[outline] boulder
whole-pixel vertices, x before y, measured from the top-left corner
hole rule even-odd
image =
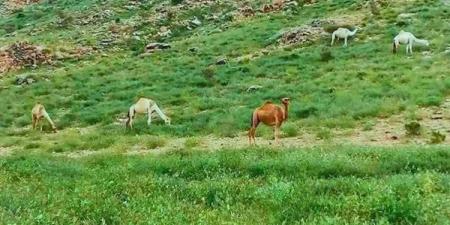
[[[170,44],[162,43],[158,43],[154,42],[156,43],[151,43],[147,45],[146,44],[145,51],[147,53],[152,53],[156,51],[168,49],[172,48]]]
[[[225,65],[227,63],[227,59],[225,58],[221,58],[216,61],[216,65]]]
[[[18,85],[29,85],[36,82],[36,80],[30,76],[28,75],[19,75],[17,76],[16,77],[15,84]]]

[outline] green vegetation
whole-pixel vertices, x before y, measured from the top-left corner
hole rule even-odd
[[[450,206],[449,151],[443,148],[425,148],[375,149],[340,147],[336,148],[319,148],[278,151],[259,149],[240,151],[229,150],[210,153],[190,151],[157,156],[145,156],[127,157],[119,155],[100,155],[77,160],[70,160],[43,155],[20,155],[0,159],[0,220],[6,224],[101,224],[194,224],[362,224],[446,224],[450,221],[448,210]]]

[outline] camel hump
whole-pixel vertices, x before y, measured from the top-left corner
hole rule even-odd
[[[270,100],[266,100],[268,101],[265,101],[264,105],[268,104],[272,104],[274,103]]]

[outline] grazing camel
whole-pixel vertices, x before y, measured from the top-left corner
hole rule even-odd
[[[333,46],[336,36],[338,41],[340,38],[344,38],[344,47],[348,46],[347,45],[347,41],[348,37],[354,36],[358,30],[358,28],[356,28],[352,31],[346,28],[338,28],[337,30],[332,33],[332,37],[331,46],[332,44]]]
[[[46,111],[44,106],[38,102],[33,108],[32,111],[32,127],[34,131],[36,127],[39,123],[42,118],[45,118],[50,124],[54,132],[56,133],[57,131],[55,124],[53,122]],[[42,132],[43,126],[42,122],[41,125],[40,129]]]
[[[145,112],[148,116],[147,124],[150,126],[151,122],[151,116],[152,112],[156,111],[157,114],[164,120],[167,125],[170,125],[171,121],[169,117],[168,117],[164,114],[153,100],[146,98],[139,98],[139,99],[135,104],[130,107],[127,117],[126,126],[132,128],[132,126],[133,120],[136,114],[145,114]]]
[[[248,132],[249,144],[255,144],[255,139],[256,129],[260,122],[262,122],[267,125],[273,127],[274,131],[274,137],[277,144],[279,144],[279,140],[280,128],[282,124],[288,117],[288,107],[290,99],[288,98],[281,99],[283,106],[279,106],[274,104],[270,101],[265,102],[262,106],[258,108],[253,112],[251,122],[251,127]]]
[[[429,42],[427,40],[423,39],[419,39],[415,37],[412,33],[401,30],[398,35],[394,37],[393,42],[393,51],[394,55],[396,53],[398,49],[400,44],[406,44],[406,54],[408,54],[408,51],[411,55],[413,53],[412,48],[412,47],[414,43],[418,43],[420,45],[429,46]]]

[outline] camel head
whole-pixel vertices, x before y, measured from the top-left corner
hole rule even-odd
[[[282,98],[281,101],[283,104],[289,104],[290,98],[284,97],[286,98]]]
[[[427,48],[430,44],[428,40],[424,40],[424,44]]]

